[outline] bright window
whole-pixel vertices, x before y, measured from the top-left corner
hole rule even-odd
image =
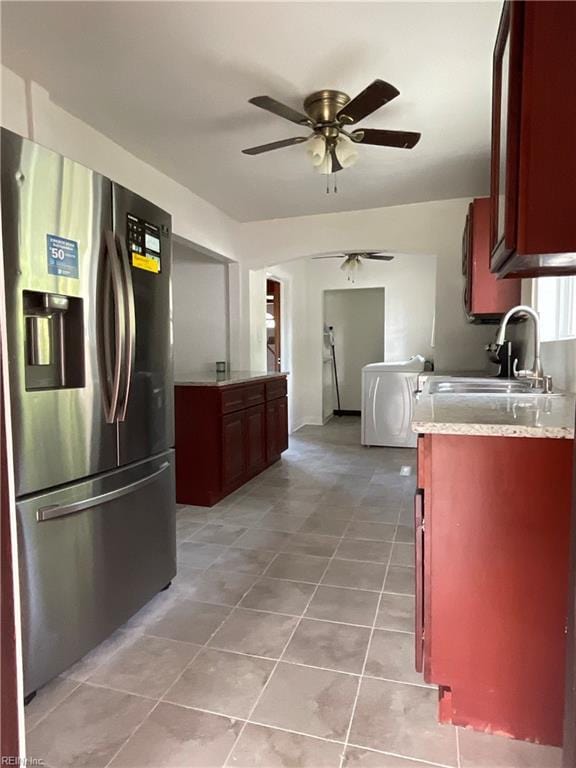
[[[541,323],[542,341],[550,341],[576,337],[576,277],[570,276],[566,277],[551,277],[541,278],[534,281],[536,310],[540,313]]]

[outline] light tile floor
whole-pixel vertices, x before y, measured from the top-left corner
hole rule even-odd
[[[218,768],[222,766],[244,768],[421,768],[432,765],[465,768],[559,768],[561,751],[484,735],[436,723],[437,690],[426,685],[413,668],[413,559],[411,502],[416,478],[400,476],[402,465],[415,466],[414,450],[360,447],[358,419],[344,417],[325,426],[300,429],[281,461],[213,509],[185,507],[178,510],[179,573],[169,591],[161,593],[107,641],[42,690],[26,710],[29,756],[42,758],[50,768]]]

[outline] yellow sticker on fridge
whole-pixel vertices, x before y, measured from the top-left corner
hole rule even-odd
[[[134,267],[158,274],[160,270],[160,262],[158,258],[133,252],[132,253],[132,266]]]

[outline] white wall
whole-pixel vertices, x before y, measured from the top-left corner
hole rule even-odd
[[[230,258],[237,258],[236,243],[239,224],[208,202],[138,158],[90,126],[59,107],[51,101],[49,93],[36,83],[27,82],[2,65],[1,74],[1,122],[3,126],[89,167],[107,176],[147,198],[172,214],[174,233],[192,242]]]
[[[554,389],[576,393],[576,339],[565,339],[561,340],[541,342],[541,359],[545,374],[552,376]],[[515,327],[514,335],[521,343],[524,356],[523,365],[528,368],[532,363],[533,350],[531,321],[527,322]],[[537,309],[535,299],[534,280],[523,280],[522,285],[522,302]]]
[[[384,357],[385,339],[384,327],[385,307],[385,292],[383,288],[358,288],[350,290],[342,289],[324,291],[324,318],[325,326],[333,326],[341,410],[361,410],[361,371],[363,366],[369,363],[382,361]],[[332,409],[338,407],[335,389],[330,390],[328,406]],[[323,402],[323,415],[325,419],[327,404]],[[324,390],[324,400],[328,393]]]
[[[304,423],[321,424],[323,419],[322,398],[322,294],[324,290],[350,286],[343,274],[331,260],[305,260],[304,255],[342,249],[387,249],[410,255],[400,256],[391,262],[364,264],[356,281],[356,287],[387,287],[385,360],[399,360],[418,353],[434,359],[437,370],[481,370],[486,368],[485,344],[493,339],[494,329],[489,326],[471,326],[465,319],[462,300],[463,280],[461,272],[461,234],[468,204],[468,200],[451,200],[373,210],[243,224],[239,233],[243,240],[243,268],[262,269],[277,272],[281,267],[290,278],[294,295],[305,297],[306,307],[293,322],[298,325],[298,332],[294,334],[293,357],[299,363],[292,366],[293,411],[298,415],[293,422],[294,428]],[[393,291],[391,281],[397,286]]]
[[[437,260],[435,338],[434,360],[437,368],[447,370],[475,370],[485,367],[484,345],[492,336],[492,331],[486,327],[468,325],[462,307],[461,237],[469,200],[458,199],[376,209],[247,223],[240,226],[241,249],[244,267],[260,269],[273,264],[281,264],[316,253],[345,249],[386,249],[403,253],[435,256]],[[387,350],[391,358],[395,353],[391,347]],[[419,289],[417,280],[413,285],[413,290]]]
[[[215,361],[229,359],[228,266],[179,243],[174,243],[173,254],[174,359],[175,380],[184,379],[194,372],[215,371]]]

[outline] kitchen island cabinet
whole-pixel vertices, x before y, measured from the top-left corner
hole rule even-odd
[[[176,481],[176,498],[178,503],[205,506],[212,506],[279,459],[288,444],[287,397],[286,375],[234,374],[221,379],[200,377],[193,381],[177,383],[175,389]]]
[[[426,682],[439,685],[439,719],[443,722],[550,745],[561,746],[564,703],[564,675],[568,597],[570,507],[572,483],[573,429],[560,423],[573,421],[573,398],[551,407],[548,416],[520,415],[522,424],[506,423],[515,419],[513,407],[506,418],[493,404],[484,406],[492,423],[466,424],[467,403],[452,420],[448,395],[416,407],[415,426],[421,433],[418,440],[418,489],[415,499],[416,573],[416,668],[423,672]]]

